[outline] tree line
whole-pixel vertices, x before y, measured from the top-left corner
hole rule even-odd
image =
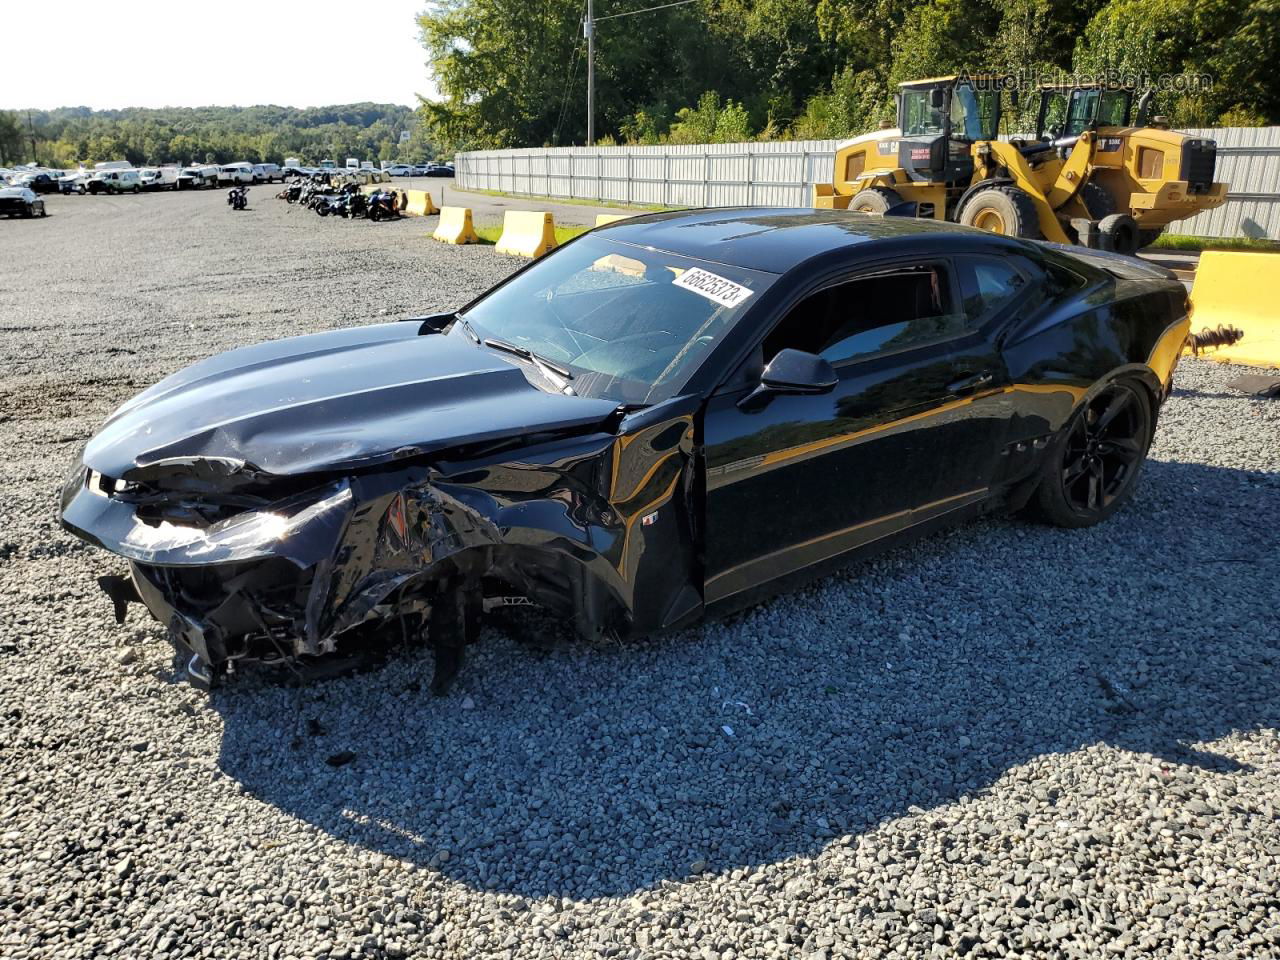
[[[962,71],[1035,76],[1113,72],[1135,76],[1207,76],[1213,82],[1157,94],[1158,109],[1177,126],[1244,126],[1280,123],[1280,0],[704,0],[633,15],[613,16],[657,5],[661,0],[595,0],[596,31],[597,129],[603,143],[724,142],[749,139],[846,137],[893,118],[893,92],[899,82]],[[586,134],[584,0],[434,0],[418,20],[441,97],[423,107],[435,136],[453,149],[583,144]],[[1009,132],[1025,131],[1033,85],[1005,103]]]
[[[419,114],[410,107],[389,104],[359,103],[313,108],[270,106],[95,110],[79,107],[0,113],[0,165],[35,160],[45,166],[65,168],[107,160],[127,160],[137,166],[170,163],[282,162],[292,155],[311,165],[329,157],[341,164],[346,156],[375,161],[424,162],[435,157],[436,149]],[[402,130],[411,133],[407,143],[401,144]]]

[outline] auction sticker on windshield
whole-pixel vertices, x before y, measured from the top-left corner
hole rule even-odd
[[[735,307],[751,296],[753,291],[728,279],[699,268],[689,268],[673,281],[673,285],[689,290],[726,307]]]

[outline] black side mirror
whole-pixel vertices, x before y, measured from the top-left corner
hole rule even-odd
[[[785,348],[777,353],[763,371],[760,385],[739,404],[745,409],[755,409],[764,405],[771,396],[780,394],[801,395],[823,394],[832,391],[838,382],[838,377],[828,361],[814,354],[791,348]]]
[[[838,378],[829,362],[819,356],[792,348],[785,348],[777,353],[765,368],[761,377],[762,386],[779,393],[806,394],[819,394],[828,392],[836,386]]]
[[[943,89],[939,87],[931,88],[930,95],[930,104],[933,109],[942,109],[945,103],[945,93]]]

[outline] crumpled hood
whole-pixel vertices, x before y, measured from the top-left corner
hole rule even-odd
[[[530,384],[518,364],[462,338],[418,333],[418,324],[401,321],[285,339],[234,350],[196,363],[153,386],[118,408],[85,447],[84,464],[108,476],[135,480],[164,462],[209,459],[238,461],[269,475],[289,475],[370,465],[386,460],[539,431],[585,429],[605,421],[616,409],[615,402],[547,393]]]

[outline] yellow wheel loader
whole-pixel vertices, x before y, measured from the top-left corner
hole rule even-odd
[[[1139,101],[1136,125],[1130,126],[1133,90],[1096,87],[1041,87],[1035,139],[1002,141],[998,137],[1001,107],[999,90],[962,75],[902,83],[897,99],[898,124],[841,143],[837,148],[833,183],[815,185],[814,206],[950,220],[1004,234],[1072,243],[1130,254],[1154,239],[1166,225],[1223,203],[1227,185],[1213,182],[1217,144],[1171,131],[1158,120],[1145,126],[1151,96]]]

